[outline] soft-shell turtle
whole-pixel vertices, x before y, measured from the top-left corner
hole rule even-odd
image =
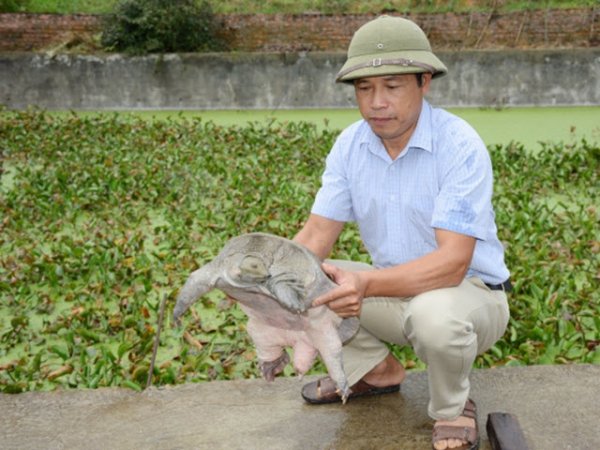
[[[312,300],[336,286],[322,270],[320,260],[308,249],[288,239],[266,233],[250,233],[230,239],[214,260],[192,273],[181,290],[173,314],[174,320],[178,322],[180,317],[198,298],[216,288],[237,300],[241,308],[249,318],[247,328],[257,350],[260,370],[266,380],[271,381],[291,361],[284,347],[292,347],[294,351],[294,369],[302,379],[319,353],[345,401],[350,392],[342,364],[342,343],[351,338],[359,328],[358,318],[342,319],[326,306],[311,307]]]

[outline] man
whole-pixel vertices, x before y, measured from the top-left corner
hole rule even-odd
[[[433,108],[424,100],[432,79],[447,74],[446,66],[434,55],[423,31],[413,22],[397,17],[383,16],[366,24],[356,32],[350,44],[347,61],[335,80],[353,84],[362,119],[342,132],[327,158],[325,172],[309,218],[294,240],[312,250],[323,260],[329,255],[346,222],[356,221],[374,267],[359,263],[336,261],[322,265],[340,286],[313,301],[314,305],[326,305],[342,317],[359,316],[361,329],[344,347],[343,360],[353,396],[397,392],[406,374],[402,365],[388,350],[385,342],[412,346],[418,357],[428,365],[430,400],[427,413],[435,420],[432,448],[478,449],[479,441],[475,403],[469,399],[469,373],[476,356],[490,348],[504,333],[509,316],[506,292],[510,289],[509,274],[503,260],[503,248],[498,239],[491,200],[493,179],[490,158],[484,143],[468,124],[443,110]],[[320,404],[340,400],[331,378],[305,385],[301,393],[309,403]]]

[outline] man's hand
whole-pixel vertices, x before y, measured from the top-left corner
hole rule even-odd
[[[325,273],[333,277],[333,279],[339,286],[324,294],[316,298],[312,303],[313,306],[327,305],[330,309],[343,318],[356,316],[360,315],[362,303],[366,288],[365,283],[360,274],[356,272],[345,271],[335,266],[328,264],[323,264],[322,266]]]

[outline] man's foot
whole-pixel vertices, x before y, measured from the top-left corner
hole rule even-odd
[[[456,420],[450,421],[437,421],[434,426],[433,442],[432,446],[434,450],[444,450],[448,449],[461,450],[476,450],[479,446],[479,436],[477,422],[476,404],[469,398],[461,415]]]
[[[399,384],[404,381],[406,374],[405,370],[399,360],[390,353],[389,352],[385,359],[364,376],[363,376],[362,381],[377,387],[382,387]]]
[[[360,396],[381,394],[395,392],[400,389],[400,384],[405,378],[405,371],[401,363],[390,353],[385,359],[354,385],[350,389],[350,394],[348,398]],[[330,377],[326,377],[315,382],[309,383],[302,388],[302,396],[307,402],[315,404],[324,404],[342,401],[342,399],[336,385]]]

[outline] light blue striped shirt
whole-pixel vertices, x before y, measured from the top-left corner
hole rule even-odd
[[[314,214],[338,221],[357,222],[362,239],[376,267],[385,268],[408,262],[431,252],[437,248],[434,228],[445,229],[477,238],[474,255],[467,276],[479,276],[485,283],[498,284],[506,280],[509,274],[504,262],[504,249],[498,238],[491,198],[493,187],[493,174],[489,154],[484,143],[472,127],[463,120],[441,109],[433,108],[424,100],[418,124],[406,148],[395,160],[391,159],[381,141],[364,120],[355,123],[341,133],[327,158],[321,186],[311,210]]]

